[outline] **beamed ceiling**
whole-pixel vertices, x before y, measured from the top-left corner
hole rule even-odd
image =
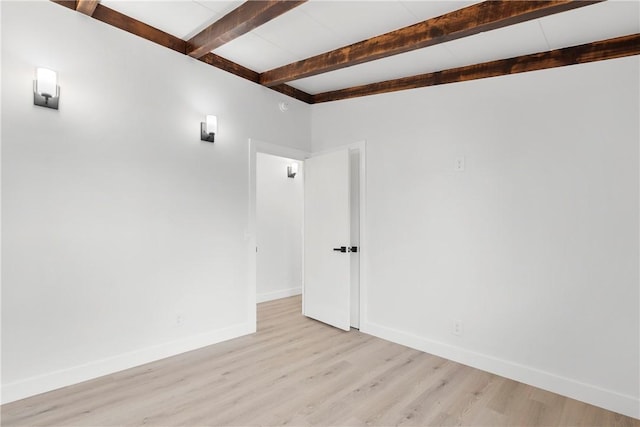
[[[640,54],[640,2],[635,1],[433,1],[402,0],[390,1],[346,1],[306,0],[236,1],[187,0],[180,1],[54,0],[54,2],[203,62],[307,103],[312,104],[396,91],[579,64]]]

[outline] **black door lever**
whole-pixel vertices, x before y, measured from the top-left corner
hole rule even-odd
[[[358,247],[356,246],[344,247],[346,246],[342,246],[338,248],[333,248],[333,251],[344,253],[348,252],[353,253],[359,252],[358,251]]]

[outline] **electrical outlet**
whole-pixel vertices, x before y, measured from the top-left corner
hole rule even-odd
[[[178,326],[182,326],[184,323],[184,315],[180,313],[176,315],[176,325]]]
[[[461,320],[454,320],[453,323],[452,334],[457,336],[461,336],[463,333],[463,324]]]
[[[464,156],[460,156],[455,159],[455,161],[454,170],[460,172],[464,171],[465,169],[465,158]]]

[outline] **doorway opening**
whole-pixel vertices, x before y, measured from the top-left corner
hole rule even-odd
[[[301,294],[303,277],[303,226],[304,204],[304,162],[289,158],[258,152],[256,162],[256,302],[259,303]]]
[[[304,185],[306,170],[305,160],[327,153],[310,153],[257,140],[249,139],[249,219],[245,237],[248,242],[248,275],[249,283],[248,304],[249,322],[256,324],[256,303],[298,294],[297,271],[301,271],[302,312],[305,316],[305,254],[304,250],[305,234],[302,230],[302,240],[295,237],[295,211],[299,212],[304,220],[304,211],[298,210],[300,190],[304,201],[305,193]],[[366,205],[365,176],[365,141],[340,148],[348,150],[348,163],[349,211],[347,219],[350,229],[344,244],[349,245],[349,250],[356,248],[358,254],[350,254],[351,262],[345,283],[350,288],[346,309],[350,327],[360,329],[365,322],[366,316],[365,306],[366,280],[365,276],[366,250],[365,234],[363,229]],[[280,176],[278,185],[289,185],[290,190],[296,189],[287,201],[283,188],[269,190],[269,182],[264,182],[264,173],[273,174],[277,169],[281,170],[284,164],[284,172],[276,172]],[[288,178],[287,167],[297,163],[298,171],[295,178]],[[265,209],[273,209],[272,214],[280,215],[279,220],[269,223]],[[277,223],[287,218],[290,226]],[[297,244],[302,241],[302,247],[297,251]],[[284,270],[276,271],[278,263]],[[295,266],[300,259],[300,270]]]

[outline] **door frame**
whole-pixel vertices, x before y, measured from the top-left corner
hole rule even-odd
[[[362,328],[366,325],[367,311],[366,306],[367,284],[367,247],[366,222],[366,141],[364,140],[329,149],[311,153],[306,151],[279,145],[253,138],[249,138],[248,203],[248,223],[244,235],[247,245],[248,267],[248,321],[255,333],[257,326],[256,299],[257,289],[256,266],[257,262],[256,247],[256,182],[257,176],[256,171],[257,153],[263,153],[303,161],[310,157],[346,148],[350,150],[359,150],[359,222],[360,232],[359,255],[359,268],[360,290],[359,302],[360,308],[359,318],[360,330],[364,332]],[[302,294],[304,299],[304,246],[303,244],[302,263]]]

